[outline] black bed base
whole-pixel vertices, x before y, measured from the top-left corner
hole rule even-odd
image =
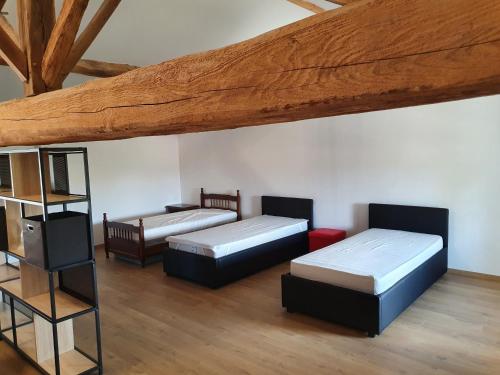
[[[380,295],[373,295],[306,279],[287,274],[282,275],[282,303],[288,312],[301,312],[325,320],[344,325],[367,332],[370,337],[378,335],[411,304],[443,275],[447,272],[448,264],[448,248],[443,248],[431,258],[398,282],[392,287]]]
[[[342,324],[365,331],[372,337],[379,334],[413,302],[446,272],[448,267],[448,232],[449,210],[444,208],[410,206],[370,203],[369,208],[369,228],[376,228],[397,230],[440,235],[443,241],[443,248],[436,254],[385,292],[377,296],[327,284],[297,277],[287,274],[282,276],[282,304],[291,312],[300,312],[309,314],[319,318]]]
[[[164,270],[168,275],[182,278],[215,289],[254,273],[305,254],[308,248],[308,239],[307,232],[302,232],[297,234],[254,247],[216,259],[209,257],[168,248],[164,250]]]

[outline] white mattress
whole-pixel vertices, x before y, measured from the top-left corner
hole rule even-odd
[[[185,233],[203,229],[236,221],[237,215],[234,211],[217,209],[198,209],[194,210],[184,211],[143,218],[144,232],[145,241],[163,238],[172,235]],[[139,220],[136,219],[125,223],[139,226]]]
[[[299,277],[376,295],[383,293],[443,248],[443,242],[441,236],[403,231],[380,229],[370,229],[338,243],[300,257],[291,262],[291,274]]]
[[[196,232],[180,235],[168,237],[169,247],[174,249],[211,257],[218,258],[269,242],[302,232],[307,231],[308,220],[304,219],[295,219],[286,217],[263,215],[237,222]]]

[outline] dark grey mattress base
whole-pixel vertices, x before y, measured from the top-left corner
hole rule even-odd
[[[282,303],[288,312],[301,312],[322,319],[341,324],[367,332],[370,337],[378,335],[411,304],[443,275],[447,272],[447,248],[443,248],[431,258],[398,282],[388,290],[379,295],[373,295],[306,279],[287,274],[282,275]]]
[[[163,253],[164,269],[168,276],[174,276],[212,288],[218,288],[232,282],[283,262],[293,259],[306,253],[308,249],[308,232],[306,231],[270,242],[219,258],[214,258],[182,251],[166,248]]]

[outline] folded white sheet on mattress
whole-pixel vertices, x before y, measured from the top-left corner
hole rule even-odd
[[[152,240],[160,238],[164,238],[170,235],[186,233],[236,221],[237,215],[234,211],[218,209],[195,209],[197,210],[181,211],[181,212],[158,215],[144,218],[143,220],[145,241]],[[126,222],[126,224],[139,225],[139,219]]]
[[[292,260],[291,265],[291,274],[295,276],[376,295],[383,293],[443,248],[443,242],[441,236],[403,231],[380,229],[370,229],[335,244]]]
[[[171,236],[167,238],[170,248],[215,258],[219,258],[234,253],[256,246],[276,240],[302,232],[308,231],[308,220],[304,219],[295,219],[286,217],[263,215],[248,219],[204,230],[182,235]]]

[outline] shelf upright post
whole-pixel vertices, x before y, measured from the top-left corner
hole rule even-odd
[[[93,234],[93,228],[90,228],[89,232],[90,234],[90,242],[92,249],[92,258],[94,261],[92,264],[93,279],[93,283],[95,303],[95,311],[96,339],[98,360],[99,374],[101,375],[103,372],[103,366],[102,351],[101,338],[100,323],[98,290],[97,285],[97,276],[95,258],[95,250]],[[90,189],[90,185],[89,170],[87,149],[85,148],[83,151],[84,171],[85,175],[86,193],[88,211],[89,223],[92,223],[92,210]]]
[[[55,375],[61,375],[63,363],[61,363],[59,341],[58,331],[62,329],[58,323],[89,313],[94,312],[95,316],[97,348],[97,360],[74,346],[75,355],[78,352],[92,362],[92,367],[80,373],[87,374],[96,372],[103,374],[103,365],[99,307],[97,283],[97,269],[95,259],[95,249],[93,237],[92,219],[88,157],[86,148],[59,149],[40,148],[26,151],[32,153],[37,151],[40,193],[41,202],[35,201],[30,203],[28,199],[16,199],[14,194],[11,200],[21,203],[21,218],[25,218],[29,212],[24,204],[35,204],[43,208],[42,222],[45,227],[51,219],[49,213],[49,205],[62,205],[62,210],[67,212],[69,204],[74,203],[86,202],[88,215],[87,228],[89,233],[87,239],[91,246],[92,260],[83,262],[76,262],[65,267],[45,268],[48,278],[49,287],[50,315],[46,312],[39,311],[18,296],[2,293],[0,300],[6,303],[10,300],[10,312],[12,324],[12,340],[6,337],[0,329],[0,340],[5,339],[8,344],[14,347],[17,352],[43,373]],[[47,369],[18,347],[18,335],[16,317],[15,301],[48,321],[52,327],[53,342],[54,368]],[[85,179],[86,196],[80,195],[80,199],[71,200],[71,196],[66,200],[57,201],[57,197],[54,201],[49,201],[50,187],[49,173],[50,166],[47,162],[46,153],[50,156],[50,152],[75,153],[83,155]],[[67,316],[62,316],[59,320],[57,315],[56,292],[56,282],[55,277],[59,276],[59,281],[63,280],[61,274],[64,270],[89,264],[92,268],[91,273],[93,278],[92,283],[94,291],[94,306]],[[41,229],[44,251],[47,251],[45,228]],[[34,323],[33,319],[28,323],[21,322],[21,326]],[[8,264],[7,253],[3,253],[6,258]]]
[[[51,322],[53,334],[53,343],[55,367],[56,375],[60,375],[60,364],[59,351],[58,334],[57,321],[55,297],[54,272],[49,270],[48,274],[49,278],[49,289],[51,309]],[[49,220],[45,179],[45,165],[43,157],[43,150],[38,149],[39,177],[43,211],[43,221],[45,222]]]
[[[92,208],[91,201],[90,184],[89,169],[87,151],[88,150],[84,149],[83,152],[84,171],[85,177],[85,184],[87,204],[87,208],[89,219],[89,223],[92,223]],[[92,249],[92,258],[95,259],[95,249],[93,235],[93,228],[89,231],[90,235],[90,242]]]
[[[45,182],[45,164],[43,159],[42,150],[38,149],[38,153],[39,173],[39,177],[41,190],[41,194],[43,211],[43,219],[44,221],[48,220],[48,213],[47,198]]]
[[[53,272],[49,270],[49,287],[51,307],[51,320],[53,335],[53,344],[55,365],[56,375],[60,375],[60,364],[59,353],[58,332],[57,325],[56,320],[57,320],[55,299],[54,282]]]
[[[16,349],[18,347],[17,340],[17,334],[15,318],[14,301],[13,297],[11,295],[9,298],[10,305],[11,319],[12,330],[13,336],[13,342]]]

